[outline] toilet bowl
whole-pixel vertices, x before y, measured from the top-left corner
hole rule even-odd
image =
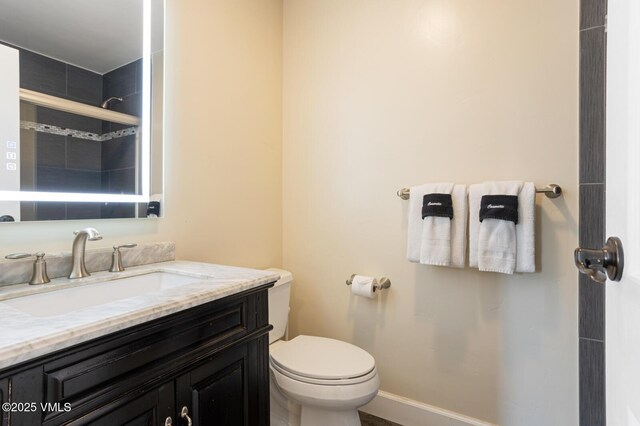
[[[360,426],[358,408],[368,403],[376,396],[379,386],[379,380],[374,358],[363,349],[343,341],[321,337],[301,335],[289,341],[281,340],[285,335],[289,304],[290,289],[292,278],[289,272],[271,268],[282,276],[269,293],[269,319],[274,328],[270,335],[269,361],[270,367],[271,405],[271,425],[280,425],[323,426],[327,425],[344,426]]]

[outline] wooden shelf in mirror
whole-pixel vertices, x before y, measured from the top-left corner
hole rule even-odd
[[[42,93],[26,89],[20,88],[20,100],[25,101],[40,106],[74,114],[120,124],[139,126],[141,121],[139,117],[73,101]]]

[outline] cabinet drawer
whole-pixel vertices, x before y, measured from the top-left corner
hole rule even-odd
[[[169,362],[176,368],[186,361],[183,355],[202,349],[213,349],[248,333],[255,324],[247,313],[247,297],[217,309],[214,305],[208,309],[195,308],[199,312],[187,316],[175,314],[166,321],[162,321],[165,327],[154,327],[158,330],[133,330],[128,336],[76,353],[72,356],[45,365],[45,400],[51,402],[67,401],[91,397],[98,393],[117,387],[121,390],[127,387],[126,381],[133,376],[140,376],[151,371],[160,364]],[[167,321],[176,316],[174,323],[167,327]]]

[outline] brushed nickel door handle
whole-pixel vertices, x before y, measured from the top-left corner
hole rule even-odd
[[[576,248],[574,255],[575,264],[579,271],[587,275],[593,280],[600,283],[604,283],[608,277],[611,281],[620,281],[624,270],[624,252],[621,240],[617,237],[609,237],[602,249]]]

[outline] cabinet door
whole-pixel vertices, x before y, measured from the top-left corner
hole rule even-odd
[[[194,426],[235,425],[233,426],[268,424],[268,419],[260,419],[258,408],[259,390],[259,379],[257,371],[257,341],[252,341],[226,350],[214,356],[177,379],[176,384],[176,392],[178,413],[186,406]],[[177,424],[181,426],[187,426],[185,419],[179,419]]]
[[[12,426],[27,426],[38,425],[42,424],[43,414],[40,404],[43,399],[43,380],[42,367],[35,367],[15,374],[8,378],[9,386],[9,395],[11,403],[24,404],[34,407],[33,408],[10,412],[8,418],[8,424]]]
[[[9,379],[0,379],[0,404],[4,403],[9,401]],[[8,411],[0,410],[0,426],[7,426],[8,422]]]
[[[86,426],[152,426],[165,425],[166,418],[171,417],[173,426],[176,424],[174,400],[175,396],[174,389],[174,383],[170,382],[154,390],[144,393],[137,397],[124,401],[116,401],[103,406],[74,421],[64,424],[77,426],[81,425]],[[53,422],[50,424],[57,424]]]

